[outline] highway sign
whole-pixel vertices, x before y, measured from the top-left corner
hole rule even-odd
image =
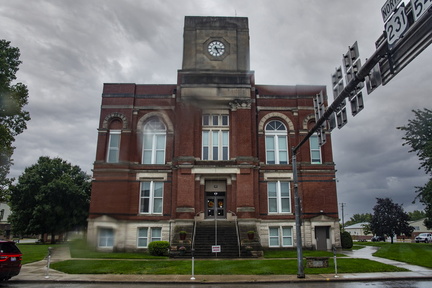
[[[385,29],[387,36],[387,40],[390,50],[392,47],[401,36],[405,33],[409,26],[408,21],[406,14],[404,5],[401,5],[388,21],[385,25]]]
[[[418,55],[432,43],[432,11],[427,11],[419,20],[413,23],[411,28],[406,32],[403,38],[396,42],[389,54],[388,52],[386,57],[382,57],[379,62],[380,70],[382,78],[382,85],[385,85]],[[386,36],[382,35],[376,42],[376,46],[377,48],[387,41]]]
[[[432,0],[411,0],[412,6],[413,7],[414,21],[417,21],[428,9],[432,4]]]
[[[381,11],[384,23],[389,19],[393,12],[395,10],[402,0],[387,0],[381,9]]]

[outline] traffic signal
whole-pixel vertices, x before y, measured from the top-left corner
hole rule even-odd
[[[361,111],[364,107],[363,96],[361,90],[362,89],[358,90],[356,89],[355,93],[351,93],[354,95],[350,97],[351,111],[353,116],[354,116]]]
[[[379,63],[374,66],[374,67],[369,73],[369,74],[365,79],[367,91],[368,94],[370,94],[378,87],[382,84],[382,80],[380,68],[380,64]]]
[[[324,96],[322,92],[322,90],[318,95],[317,93],[313,100],[314,106],[315,118],[317,122],[324,114],[325,113]]]
[[[339,66],[336,70],[334,74],[332,74],[333,94],[334,99],[336,99],[343,90],[344,88],[344,83],[343,79],[342,68],[340,67]],[[346,100],[344,99],[340,106],[336,108],[336,111],[340,111],[346,104]]]
[[[356,75],[361,67],[361,61],[359,57],[359,52],[357,40],[353,45],[348,48],[348,52],[345,54],[343,56],[344,69],[346,74],[346,79],[347,83],[355,79]],[[360,82],[351,93],[349,97],[352,115],[354,116],[361,111],[364,107],[363,96],[361,91],[364,86],[364,82]],[[343,124],[343,115],[339,116],[338,126],[340,129],[344,124],[340,127],[341,120]]]
[[[336,120],[336,113],[331,113],[327,121],[328,126],[328,130],[331,132],[334,128],[336,128],[337,125]]]
[[[353,44],[353,45],[348,47],[348,49],[347,53],[343,55],[343,61],[345,73],[348,74],[347,71],[350,67],[354,66],[354,64],[359,57],[359,51],[357,41]]]
[[[347,119],[346,107],[343,107],[340,111],[336,113],[336,120],[338,128],[340,129],[348,122]]]
[[[317,130],[318,142],[319,146],[321,146],[325,144],[326,142],[326,136],[324,128],[321,127],[321,128]]]

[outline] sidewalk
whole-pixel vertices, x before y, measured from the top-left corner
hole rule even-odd
[[[293,282],[350,281],[385,280],[432,279],[432,269],[408,264],[401,262],[371,256],[378,248],[367,246],[365,248],[354,251],[343,251],[348,257],[368,259],[396,266],[410,270],[409,272],[360,273],[344,274],[316,274],[318,275],[307,274],[305,278],[297,278],[297,275],[195,275],[195,279],[191,281],[191,275],[130,275],[102,274],[98,275],[94,274],[67,274],[51,269],[47,270],[47,261],[45,260],[24,265],[19,275],[8,281],[12,282],[67,282],[132,283],[156,283],[160,284],[187,283],[270,283]],[[54,251],[51,261],[56,262],[70,259],[70,253],[67,247],[61,247]]]

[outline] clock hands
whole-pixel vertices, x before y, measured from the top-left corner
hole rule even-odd
[[[214,41],[210,43],[208,47],[208,52],[213,56],[218,57],[224,54],[225,50],[225,48],[223,44],[221,42],[217,41]]]

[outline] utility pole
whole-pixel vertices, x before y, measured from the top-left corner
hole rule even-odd
[[[341,205],[342,222],[342,231],[344,231],[344,205],[345,207],[346,203],[340,203]]]

